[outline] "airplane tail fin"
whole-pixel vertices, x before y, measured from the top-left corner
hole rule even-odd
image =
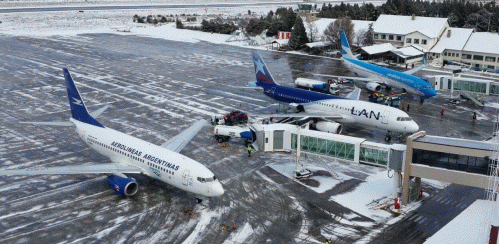
[[[348,58],[354,58],[354,56],[351,50],[345,33],[344,30],[340,30],[341,43],[342,51],[342,56]]]
[[[90,116],[80,95],[67,68],[63,68],[63,71],[70,105],[72,116],[73,119],[89,124],[101,127],[104,127],[96,120]]]
[[[259,86],[265,87],[266,86],[270,86],[277,85],[274,80],[272,76],[268,70],[263,60],[259,54],[258,52],[252,51],[253,60],[255,69],[256,79],[257,80],[256,85]]]

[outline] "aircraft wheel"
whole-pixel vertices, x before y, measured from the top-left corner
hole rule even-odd
[[[385,137],[385,141],[388,141],[386,142],[391,141],[391,137],[388,133]]]
[[[198,204],[202,203],[202,199],[198,198],[196,198],[196,203]]]
[[[222,137],[218,137],[217,140],[218,143],[222,143],[224,140]]]

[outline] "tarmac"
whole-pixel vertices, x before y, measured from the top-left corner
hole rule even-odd
[[[55,37],[45,38],[0,35],[0,88],[0,168],[19,168],[104,163],[109,160],[94,152],[83,143],[72,128],[28,125],[19,122],[67,120],[70,114],[62,72],[63,66],[69,69],[87,107],[92,110],[112,105],[98,120],[105,126],[159,145],[200,119],[206,119],[235,110],[242,110],[249,114],[276,111],[278,104],[258,91],[247,87],[247,82],[255,80],[250,51],[244,48],[206,43],[183,43],[144,37],[103,34],[88,34],[71,37]],[[253,152],[248,158],[243,141],[232,140],[225,149],[214,140],[212,128],[204,128],[181,153],[202,163],[215,173],[224,186],[225,194],[200,205],[195,204],[195,196],[144,176],[136,176],[140,187],[138,194],[128,198],[117,195],[108,187],[106,176],[99,175],[21,176],[0,178],[0,243],[133,243],[137,242],[160,243],[317,243],[333,236],[340,243],[354,243],[373,231],[385,228],[380,222],[327,199],[333,195],[351,191],[370,174],[383,171],[369,166],[327,162],[332,168],[355,177],[340,188],[332,189],[324,193],[317,193],[304,186],[315,182],[298,182],[282,175],[269,167],[268,163],[286,163],[294,161],[294,154]],[[418,97],[405,96],[403,103],[411,105],[409,114],[427,134],[481,140],[491,136],[496,113],[494,109],[477,107],[467,102],[457,105],[448,104],[448,94],[442,94],[421,104]],[[260,51],[275,80],[290,86],[297,77],[313,78],[312,73],[351,75],[338,60],[274,52]],[[384,143],[385,132],[369,128],[346,126],[346,134]],[[341,85],[341,94],[345,95],[354,88],[351,84]],[[440,191],[426,184],[425,191],[438,195]],[[479,114],[478,124],[472,125],[473,110]],[[306,161],[325,160],[310,155]],[[444,118],[439,115],[441,105],[445,110]],[[238,229],[225,228],[235,223]],[[362,98],[367,100],[367,93],[363,92]],[[313,174],[328,174],[316,170]]]

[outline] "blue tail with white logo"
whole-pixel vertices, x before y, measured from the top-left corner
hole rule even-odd
[[[354,58],[354,57],[349,45],[348,40],[344,31],[345,30],[340,30],[341,45],[342,49],[342,56],[345,58]]]
[[[72,116],[73,119],[89,124],[101,127],[104,127],[96,120],[90,116],[79,93],[67,68],[63,68],[63,71],[70,105]]]
[[[256,79],[257,80],[256,85],[265,88],[271,87],[277,85],[278,85],[274,80],[272,76],[268,70],[263,60],[259,54],[258,52],[252,51],[254,65],[255,69]]]

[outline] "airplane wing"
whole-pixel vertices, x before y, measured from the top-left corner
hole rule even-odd
[[[332,75],[320,74],[312,73],[313,75],[318,76],[328,77],[339,78],[350,80],[364,81],[369,82],[374,80],[371,78],[356,77],[350,76],[346,76]]]
[[[5,175],[9,176],[14,175],[47,175],[70,174],[109,174],[132,173],[132,174],[147,173],[140,168],[133,166],[129,165],[125,165],[114,163],[103,164],[81,165],[70,166],[38,167],[20,169],[4,170],[0,169],[0,175]]]
[[[408,70],[404,72],[403,73],[411,75],[415,73],[425,67],[424,66],[424,65],[417,67],[410,70]]]
[[[350,100],[359,100],[361,91],[361,89],[355,86],[354,85],[355,89],[344,98],[346,98]]]
[[[315,118],[336,119],[342,119],[343,117],[342,115],[338,114],[334,114],[314,113],[288,113],[286,114],[259,114],[253,115],[251,116],[258,117],[264,117],[269,118],[267,117],[282,118],[288,117],[299,118],[304,118],[308,117]]]
[[[204,126],[208,125],[208,122],[205,120],[202,120],[198,121],[182,132],[164,143],[160,145],[160,146],[165,148],[176,152],[180,152],[187,144]]]

